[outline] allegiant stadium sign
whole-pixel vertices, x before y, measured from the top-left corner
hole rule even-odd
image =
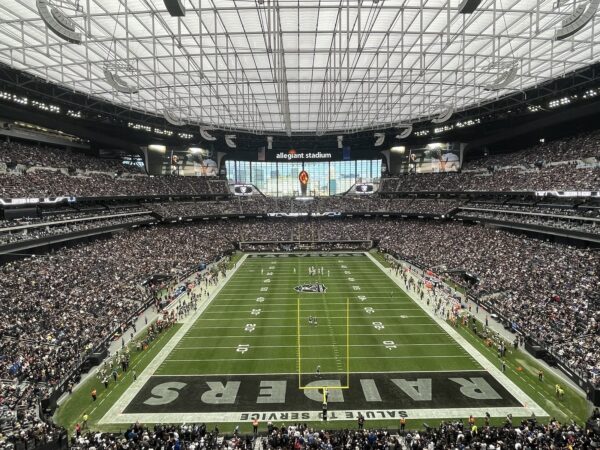
[[[287,152],[280,152],[276,154],[275,159],[282,160],[292,160],[315,159],[332,159],[332,153],[313,152],[303,153],[299,153],[294,150],[291,150]]]

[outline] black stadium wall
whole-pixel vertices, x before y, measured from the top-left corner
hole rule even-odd
[[[273,152],[286,152],[291,149],[301,152],[342,152],[338,149],[337,134],[344,134],[343,146],[350,146],[352,159],[370,159],[382,157],[380,153],[394,145],[424,146],[430,142],[462,142],[467,144],[465,159],[487,148],[493,151],[514,150],[530,145],[542,137],[558,137],[597,127],[600,116],[600,97],[555,109],[544,107],[549,101],[563,95],[582,95],[588,88],[596,88],[600,77],[600,63],[539,86],[505,96],[493,102],[462,111],[456,111],[446,125],[452,125],[460,121],[478,119],[481,124],[465,127],[456,126],[451,130],[434,134],[430,116],[414,121],[413,133],[404,140],[395,139],[401,130],[392,126],[388,129],[341,132],[322,136],[310,135],[294,135],[290,138],[283,133],[273,133]],[[218,139],[211,143],[200,138],[197,124],[173,128],[161,115],[129,109],[58,86],[0,63],[0,90],[29,97],[60,106],[63,110],[74,109],[82,112],[82,118],[72,118],[62,114],[48,113],[5,100],[0,100],[2,119],[23,121],[52,129],[57,129],[90,141],[93,147],[120,149],[136,152],[142,147],[152,144],[160,144],[176,149],[198,146],[217,152],[235,154],[235,159],[256,160],[259,149],[267,147],[267,134],[228,130],[215,130],[211,132]],[[127,127],[130,122],[146,126],[172,130],[174,135],[168,137]],[[227,147],[224,134],[236,134],[237,149]],[[375,148],[375,131],[387,134],[384,143]],[[180,132],[193,134],[195,139],[187,140],[176,136]],[[543,109],[533,114],[528,109],[528,105],[541,105]],[[428,136],[418,136],[417,131],[429,130]]]

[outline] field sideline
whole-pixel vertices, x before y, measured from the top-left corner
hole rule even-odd
[[[515,416],[546,413],[447,324],[413,301],[385,272],[378,262],[369,255],[344,253],[319,256],[275,255],[251,255],[244,258],[213,299],[183,325],[132,385],[102,417],[100,424],[129,423],[139,420],[146,422],[239,422],[256,416],[266,420],[321,420],[322,394],[313,388],[329,386],[328,408],[330,421],[354,419],[360,411],[368,418],[395,419],[404,415],[410,418],[448,418],[488,412],[497,418],[512,412]],[[318,325],[309,323],[309,316],[316,317]],[[310,267],[317,269],[318,275],[309,275]],[[308,292],[319,287],[325,292]]]

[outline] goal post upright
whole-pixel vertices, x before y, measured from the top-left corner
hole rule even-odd
[[[297,301],[297,339],[298,371],[298,375],[299,389],[302,389],[301,376],[302,376],[301,365],[301,333],[300,310],[300,299],[298,296]]]

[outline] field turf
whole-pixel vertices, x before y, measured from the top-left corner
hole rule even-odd
[[[472,357],[446,334],[436,323],[364,255],[356,256],[334,256],[271,258],[258,257],[247,259],[159,368],[157,375],[282,373],[314,373],[319,364],[322,373],[345,373],[349,365],[350,372],[389,371],[421,371],[475,369],[480,367]],[[295,286],[321,282],[327,290],[323,293],[295,292]],[[322,268],[323,274],[309,275],[309,267]],[[317,317],[317,326],[309,324],[309,316]]]
[[[255,416],[262,422],[314,422],[322,420],[323,387],[328,387],[328,427],[343,427],[355,423],[358,413],[365,415],[370,424],[388,425],[405,416],[414,424],[436,419],[465,418],[471,413],[480,418],[489,411],[492,423],[499,423],[509,411],[516,417],[528,417],[533,407],[539,415],[547,415],[537,405],[559,417],[586,418],[586,401],[567,386],[565,399],[553,400],[553,385],[559,381],[551,373],[544,383],[537,382],[536,361],[518,351],[507,354],[507,377],[499,373],[497,356],[474,337],[468,328],[453,329],[429,313],[424,303],[418,305],[387,275],[383,258],[375,254],[378,265],[365,254],[346,254],[295,255],[247,255],[210,300],[201,303],[199,312],[171,331],[133,361],[139,375],[136,381],[127,373],[106,390],[94,376],[62,404],[56,416],[58,422],[70,428],[86,413],[90,415],[90,426],[106,430],[120,430],[132,422],[203,422],[228,428],[227,423],[240,425],[244,431]],[[325,292],[296,292],[296,286],[324,285]],[[89,393],[92,386],[99,388],[99,403],[90,403]],[[309,266],[323,271],[316,275],[308,275]],[[308,316],[317,317],[317,325],[309,324]]]

